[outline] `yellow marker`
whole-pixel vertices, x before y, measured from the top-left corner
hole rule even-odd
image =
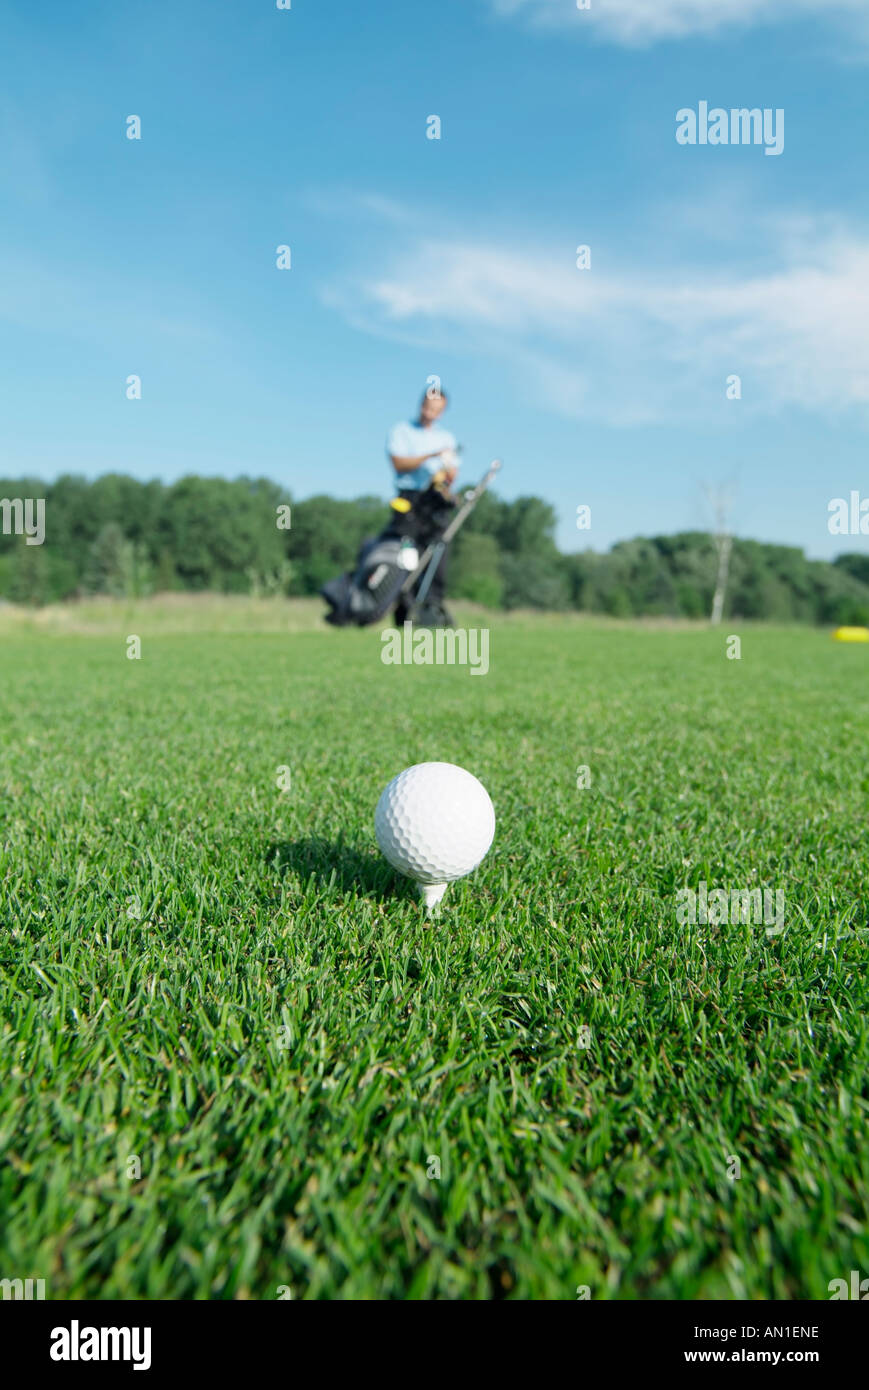
[[[834,631],[832,635],[835,640],[846,642],[869,642],[869,628],[863,627],[859,627],[843,626]]]

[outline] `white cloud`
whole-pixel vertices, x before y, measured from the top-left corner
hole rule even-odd
[[[725,30],[808,17],[827,20],[855,20],[866,25],[867,0],[591,0],[591,9],[578,11],[574,0],[488,0],[495,13],[505,17],[519,17],[544,27],[575,26],[579,32],[593,32],[625,44],[643,44],[660,40],[685,38],[694,35],[713,35]]]
[[[720,410],[729,373],[742,376],[744,397],[739,410],[773,413],[785,407],[838,413],[869,406],[869,241],[798,219],[773,225],[781,255],[763,272],[640,267],[575,269],[572,246],[523,252],[464,239],[421,239],[386,271],[330,294],[330,301],[366,331],[482,356],[512,371],[518,388],[563,415],[623,424],[714,418]]]

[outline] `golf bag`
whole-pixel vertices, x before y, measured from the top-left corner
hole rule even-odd
[[[325,620],[336,626],[365,626],[383,619],[397,600],[409,571],[415,571],[419,562],[419,553],[411,543],[385,533],[379,537],[363,542],[354,572],[344,574],[324,585],[320,592],[330,606]]]
[[[426,626],[445,626],[451,623],[440,604],[438,575],[449,543],[501,466],[497,460],[479,485],[465,494],[461,504],[432,485],[412,500],[406,495],[392,501],[394,516],[379,537],[362,543],[355,570],[327,583],[320,591],[330,607],[325,620],[336,626],[366,626],[383,620],[394,604],[398,622],[410,620]]]

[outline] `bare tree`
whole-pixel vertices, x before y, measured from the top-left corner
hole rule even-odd
[[[713,536],[718,558],[718,566],[710,620],[712,625],[721,623],[726,595],[733,539],[730,518],[733,496],[732,488],[728,486],[720,486],[713,488],[707,485],[704,489],[713,514],[714,528]]]

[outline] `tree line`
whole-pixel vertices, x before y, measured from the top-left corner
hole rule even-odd
[[[297,501],[269,479],[185,477],[170,485],[111,473],[92,481],[69,474],[48,485],[34,479],[0,480],[0,598],[33,606],[93,594],[134,597],[170,590],[311,596],[332,575],[353,565],[360,542],[381,530],[387,515],[384,501],[371,495],[345,501],[322,495]],[[549,503],[532,496],[507,501],[487,492],[454,543],[449,593],[496,608],[586,611],[619,617],[646,616],[704,618],[710,613],[717,566],[714,538],[706,532],[690,532],[620,541],[603,554],[590,549],[563,555],[555,544],[556,515]],[[832,562],[809,560],[799,548],[735,539],[724,613],[730,617],[830,624],[869,624],[869,555],[845,554]],[[1,499],[45,498],[46,537],[43,545],[28,545],[11,524],[11,512]]]

